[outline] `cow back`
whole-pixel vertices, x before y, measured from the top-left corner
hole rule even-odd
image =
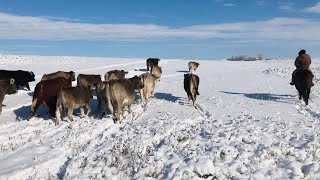
[[[52,73],[48,74],[44,74],[42,77],[41,81],[53,79],[61,77],[67,79],[71,79],[73,82],[75,79],[75,73],[72,71],[67,72],[63,71],[59,71]]]
[[[71,103],[79,105],[83,105],[89,102],[92,96],[93,92],[93,86],[89,86],[85,87],[78,86],[76,87],[68,87],[62,88],[61,92],[61,96],[63,96],[64,105],[66,103]]]
[[[128,74],[128,72],[123,70],[111,70],[113,71],[108,71],[105,75],[105,80],[107,81],[115,79],[124,79],[126,74]]]
[[[77,86],[87,87],[87,86],[91,84],[91,85],[95,85],[95,86],[99,83],[101,82],[101,75],[97,75],[89,74],[91,75],[83,74],[79,74],[77,78]]]
[[[44,100],[49,98],[50,97],[56,97],[61,88],[66,87],[70,87],[72,86],[72,82],[71,79],[67,79],[62,77],[58,77],[58,78],[51,79],[43,81],[41,81],[36,85],[34,93],[34,99],[35,97],[39,98],[44,99]]]

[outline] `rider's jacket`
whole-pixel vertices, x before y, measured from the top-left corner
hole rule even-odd
[[[303,54],[299,56],[298,56],[295,61],[295,66],[300,69],[308,69],[311,63],[311,59],[309,55],[307,54]]]

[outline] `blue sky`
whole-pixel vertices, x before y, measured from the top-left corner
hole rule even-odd
[[[217,59],[240,55],[256,56],[260,52],[266,57],[295,57],[300,49],[304,48],[312,56],[316,57],[320,56],[320,1],[306,0],[308,1],[248,0],[237,1],[233,0],[102,0],[32,0],[25,1],[12,0],[8,1],[0,1],[0,53],[50,55],[87,56],[122,57],[132,57],[145,58],[150,57],[192,59]]]

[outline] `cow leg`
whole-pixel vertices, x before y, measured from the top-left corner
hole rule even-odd
[[[25,85],[28,90],[30,91],[30,89],[31,91],[28,81]]]
[[[35,113],[39,107],[40,106],[40,102],[38,98],[34,98],[31,105],[31,110],[28,120],[32,117],[33,117]]]
[[[67,115],[69,119],[68,122],[74,121],[73,120],[73,109],[74,108],[70,107],[68,109]]]
[[[118,120],[121,125],[122,122],[121,117],[122,111],[123,113],[121,106],[118,105],[116,114],[117,122]]]
[[[114,114],[114,110],[113,105],[111,102],[110,98],[108,98],[108,108],[110,113],[113,114]]]
[[[87,116],[91,113],[91,108],[90,101],[87,105],[86,103],[87,111],[86,117]]]
[[[81,118],[85,117],[84,108],[82,107],[80,107],[80,116]]]
[[[2,112],[2,103],[4,99],[4,96],[1,96],[0,99],[0,115]]]
[[[55,112],[56,118],[55,126],[56,124],[56,126],[60,124],[61,120],[61,114],[62,108],[58,107],[56,109],[56,114]]]
[[[140,91],[141,102],[145,102],[144,92],[143,89],[138,90]]]
[[[128,112],[130,115],[131,111],[131,105],[126,106],[128,107]]]

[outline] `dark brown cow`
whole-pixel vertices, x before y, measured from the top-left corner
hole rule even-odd
[[[66,72],[64,71],[59,71],[52,73],[48,74],[44,74],[42,77],[41,81],[52,79],[60,77],[62,77],[66,79],[72,79],[70,80],[75,81],[75,72],[73,71]]]
[[[151,67],[157,65],[159,64],[157,63],[161,60],[158,58],[148,58],[146,61],[147,71],[151,70]]]
[[[125,78],[125,75],[129,73],[128,72],[123,70],[111,70],[113,71],[108,71],[105,75],[105,80],[108,81],[114,79],[121,79]]]
[[[34,116],[35,113],[38,108],[41,104],[48,107],[49,108],[49,112],[52,117],[55,117],[56,104],[57,100],[57,95],[61,88],[66,87],[71,87],[72,85],[72,80],[61,77],[58,78],[41,81],[36,85],[34,92],[29,119]]]
[[[109,86],[109,81],[103,81],[99,83],[98,83],[96,87],[96,91],[98,103],[97,109],[100,114],[101,112],[103,117],[105,114],[106,104],[108,103],[107,101],[106,88],[110,87]]]
[[[144,85],[141,81],[141,77],[135,76],[133,77],[128,79],[124,79],[112,80],[108,83],[109,87],[105,88],[106,98],[107,96],[108,105],[109,109],[113,115],[114,122],[119,121],[121,124],[121,121],[120,114],[124,115],[123,114],[124,107],[127,106],[130,114],[131,110],[131,106],[135,98],[135,90],[143,89]]]
[[[11,95],[11,94],[15,94],[17,91],[17,84],[16,86],[15,81],[12,77],[11,79],[4,79],[0,80],[0,115],[2,112],[2,103],[6,94]]]
[[[189,101],[191,99],[193,103],[193,107],[194,105],[195,107],[196,95],[200,95],[198,91],[200,81],[198,76],[194,74],[184,74],[184,88],[188,96]]]
[[[86,87],[91,84],[92,85],[96,86],[96,84],[101,82],[101,75],[85,74],[79,74],[77,77],[77,86]]]
[[[83,87],[79,86],[76,87],[62,88],[58,95],[56,107],[56,125],[59,125],[61,120],[61,114],[63,110],[63,106],[64,107],[68,109],[67,115],[69,119],[68,122],[73,121],[73,112],[75,108],[80,108],[81,116],[81,117],[85,117],[83,106],[87,107],[88,110],[86,115],[88,115],[91,111],[90,99],[92,98],[93,94],[93,90],[94,86],[92,85],[88,85],[87,87]]]

